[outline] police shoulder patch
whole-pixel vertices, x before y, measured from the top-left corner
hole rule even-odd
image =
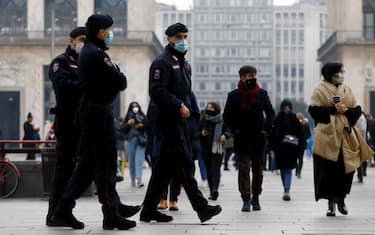
[[[57,62],[56,61],[53,65],[53,72],[57,72],[59,69],[59,63]]]
[[[159,69],[155,69],[154,72],[153,78],[156,80],[160,79],[160,75],[161,71]]]
[[[104,61],[108,66],[112,67],[113,65],[109,58],[106,57],[105,56]]]

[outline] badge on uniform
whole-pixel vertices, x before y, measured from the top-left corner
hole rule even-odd
[[[109,58],[106,57],[105,56],[104,61],[108,66],[112,67],[113,65],[111,61],[110,62]]]
[[[159,69],[155,69],[154,72],[154,79],[156,80],[160,79],[160,75],[161,71]]]
[[[180,66],[178,65],[174,65],[172,66],[174,70],[179,69],[180,69]]]
[[[57,72],[59,69],[59,62],[58,64],[57,62],[53,64],[53,72]]]

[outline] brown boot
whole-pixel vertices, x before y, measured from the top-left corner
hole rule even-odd
[[[164,199],[160,200],[160,201],[157,207],[158,209],[163,210],[168,208],[167,201],[168,200],[162,200]]]
[[[179,209],[177,205],[177,201],[170,201],[169,204],[169,210],[172,211],[178,211]]]

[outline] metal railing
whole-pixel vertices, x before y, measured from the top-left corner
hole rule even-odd
[[[375,39],[374,35],[364,35],[364,31],[337,31],[332,34],[318,50],[318,57],[320,58],[322,57],[331,50],[331,49],[339,44],[358,44],[356,45],[365,44],[375,44]]]

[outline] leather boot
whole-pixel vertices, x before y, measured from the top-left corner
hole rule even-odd
[[[330,217],[336,216],[335,212],[336,208],[334,201],[331,199],[328,201],[328,208],[327,213],[326,215]]]

